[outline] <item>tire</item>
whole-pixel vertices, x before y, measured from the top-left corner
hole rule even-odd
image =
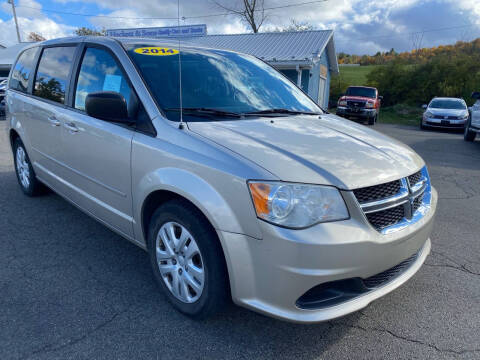
[[[37,179],[29,158],[24,145],[20,138],[16,138],[13,144],[13,148],[14,162],[17,179],[23,193],[29,197],[33,197],[41,195],[45,192],[45,186],[41,183]]]
[[[422,130],[426,130],[427,128],[423,123],[422,119],[421,121],[420,119],[420,129]]]
[[[148,250],[153,273],[169,302],[180,312],[195,319],[203,319],[211,316],[224,308],[230,299],[230,292],[227,269],[223,252],[217,236],[213,228],[200,211],[186,201],[178,200],[172,200],[160,206],[153,215],[149,225],[148,238]],[[185,238],[185,246],[178,248],[174,247],[183,238]],[[174,242],[166,234],[173,229]]]
[[[376,122],[376,115],[375,117],[369,118],[368,121],[368,125],[369,125],[373,126]]]
[[[464,140],[469,142],[473,142],[475,140],[477,133],[473,131],[470,130],[470,124],[471,120],[469,119],[465,125],[464,132]]]

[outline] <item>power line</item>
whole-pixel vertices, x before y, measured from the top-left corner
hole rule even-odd
[[[128,17],[122,16],[100,15],[96,14],[78,13],[58,10],[46,9],[38,8],[25,5],[18,5],[17,8],[26,8],[36,10],[40,12],[48,12],[61,14],[68,15],[90,17],[97,17],[119,19],[146,20],[177,20],[177,17]],[[330,0],[316,0],[314,1],[310,1],[298,3],[263,8],[264,11],[295,7],[320,3],[326,2]],[[235,14],[233,11],[229,11],[229,12],[210,14],[190,16],[183,16],[182,19],[208,18],[211,17],[225,16]]]
[[[429,29],[418,31],[408,33],[394,34],[390,35],[368,36],[370,37],[359,38],[344,40],[339,41],[339,43],[342,43],[354,41],[361,41],[375,39],[380,39],[384,38],[386,39],[398,37],[409,36],[426,33],[444,31],[470,27],[474,26],[473,24],[469,24],[467,25],[463,25],[447,27]]]

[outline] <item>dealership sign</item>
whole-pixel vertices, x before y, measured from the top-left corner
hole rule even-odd
[[[182,26],[162,27],[140,28],[118,29],[114,29],[106,30],[107,36],[116,37],[142,37],[155,38],[176,37],[180,37],[203,36],[207,35],[207,28],[205,24],[199,25],[190,25]]]

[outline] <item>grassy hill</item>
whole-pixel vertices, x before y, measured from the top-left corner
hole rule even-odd
[[[349,85],[366,85],[367,80],[367,76],[370,72],[376,68],[381,65],[354,66],[341,66],[341,64],[339,68],[340,70],[340,78],[344,81]]]

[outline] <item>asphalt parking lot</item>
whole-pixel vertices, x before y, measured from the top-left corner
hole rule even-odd
[[[408,283],[361,311],[341,319],[315,325],[297,325],[274,320],[234,306],[216,318],[201,322],[192,321],[173,310],[157,289],[144,251],[116,235],[75,208],[55,194],[29,199],[21,193],[13,169],[12,158],[5,135],[5,120],[0,122],[0,359],[201,359],[205,358],[278,359],[469,359],[480,358],[480,141],[465,143],[461,134],[420,130],[416,128],[377,124],[375,128],[407,143],[427,161],[433,183],[440,195],[437,219],[432,236],[432,252],[425,265]]]

